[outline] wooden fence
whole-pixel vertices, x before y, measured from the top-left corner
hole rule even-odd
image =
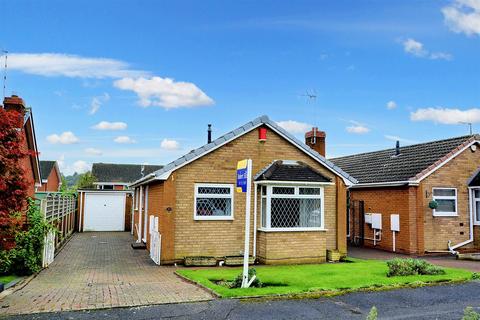
[[[58,248],[74,233],[77,210],[77,203],[76,196],[72,195],[54,192],[49,193],[44,193],[40,198],[40,207],[45,219],[53,224],[58,231],[58,232],[55,238],[55,247]]]

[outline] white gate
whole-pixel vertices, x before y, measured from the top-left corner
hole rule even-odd
[[[42,267],[47,267],[54,261],[55,247],[55,235],[53,231],[49,231],[45,237],[44,246],[43,252]]]
[[[152,214],[150,217],[150,229],[149,227],[150,235],[150,258],[158,265],[160,265],[161,243],[161,236],[158,230],[158,217],[154,217]]]

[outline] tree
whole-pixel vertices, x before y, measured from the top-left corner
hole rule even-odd
[[[81,176],[77,184],[77,189],[82,189],[95,188],[94,184],[93,183],[97,181],[97,180],[90,170],[82,175]]]
[[[0,235],[2,239],[8,238],[12,238],[16,229],[21,223],[21,219],[19,219],[19,213],[26,208],[27,192],[29,184],[33,182],[26,176],[25,171],[22,166],[23,159],[32,153],[24,148],[24,140],[23,131],[18,129],[23,127],[23,118],[20,113],[14,110],[6,110],[0,107]],[[5,242],[0,246],[4,246]]]

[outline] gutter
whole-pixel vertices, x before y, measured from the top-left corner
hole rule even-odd
[[[451,240],[448,240],[448,250],[451,254],[456,255],[458,255],[458,251],[454,250],[456,249],[463,246],[473,242],[474,238],[473,229],[473,211],[471,197],[472,190],[469,187],[469,200],[470,206],[469,204],[470,210],[470,219],[469,224],[470,222],[469,231],[470,235],[469,239],[453,246],[450,244],[452,244]]]
[[[350,186],[350,189],[360,188],[379,187],[383,187],[404,186],[418,186],[420,182],[416,181],[412,181],[406,180],[408,181],[396,181],[388,182],[368,183],[359,183],[352,186]]]
[[[136,186],[142,184],[148,180],[152,180],[152,178],[155,178],[155,173],[151,173],[137,180],[130,184],[129,183],[129,187]]]

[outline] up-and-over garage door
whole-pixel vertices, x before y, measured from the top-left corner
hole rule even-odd
[[[125,205],[126,197],[125,193],[114,193],[102,192],[100,193],[86,193],[84,203],[84,216],[83,231],[125,231]]]

